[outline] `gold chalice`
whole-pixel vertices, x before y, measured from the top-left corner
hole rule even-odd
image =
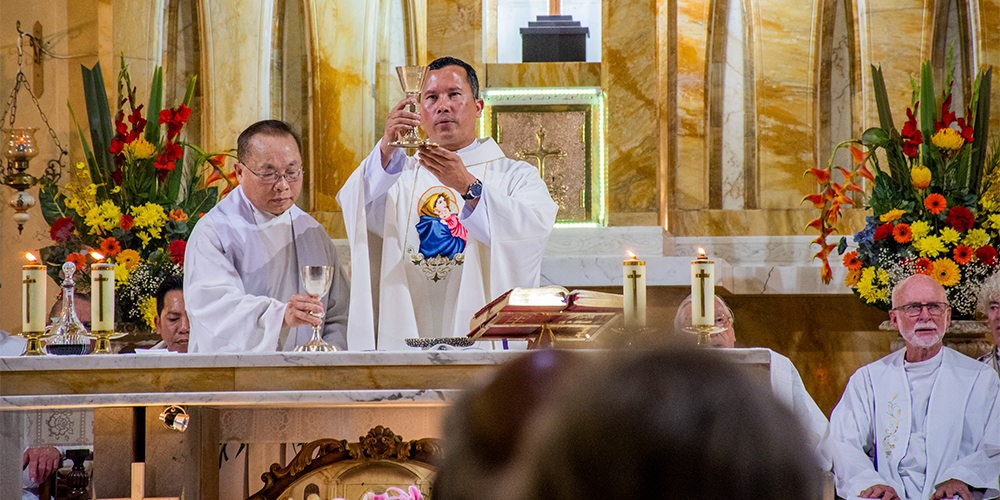
[[[427,66],[421,65],[419,66],[397,66],[396,69],[400,81],[401,87],[407,96],[418,100],[427,71]],[[411,149],[416,149],[429,143],[425,138],[421,138],[417,133],[416,127],[412,127],[407,133],[399,135],[396,140],[390,143],[390,146]],[[416,113],[416,105],[408,105],[408,111]]]

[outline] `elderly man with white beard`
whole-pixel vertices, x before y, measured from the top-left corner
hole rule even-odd
[[[992,499],[998,497],[998,472],[1000,468],[1000,380],[989,367],[942,345],[942,340],[952,315],[944,288],[929,276],[918,274],[901,281],[893,290],[890,319],[905,341],[905,348],[861,368],[851,376],[841,400],[831,414],[828,446],[832,453],[837,495],[846,498],[880,498],[884,500],[921,500],[959,497],[964,500]]]

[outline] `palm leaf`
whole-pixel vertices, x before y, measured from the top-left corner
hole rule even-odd
[[[155,146],[159,146],[161,132],[159,122],[159,115],[163,105],[163,83],[162,68],[158,65],[155,69],[150,88],[150,92],[149,101],[147,107],[147,121],[144,133],[145,139]]]
[[[983,177],[983,171],[987,150],[986,146],[989,139],[990,99],[992,66],[986,72],[980,75],[977,88],[978,92],[978,98],[975,104],[975,121],[974,125],[971,162],[969,174],[970,178],[969,186],[970,192],[977,195],[981,192]]]
[[[892,180],[902,189],[912,189],[912,185],[909,181],[909,168],[901,147],[901,138],[894,126],[881,67],[871,66],[873,81],[873,86],[881,128],[887,138],[881,145],[885,149],[887,162]]]

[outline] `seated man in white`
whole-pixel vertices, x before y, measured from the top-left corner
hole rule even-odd
[[[798,418],[809,441],[810,448],[816,450],[816,459],[826,471],[830,468],[829,460],[820,448],[828,426],[828,420],[808,393],[796,368],[788,358],[770,349],[766,349],[770,355],[770,372],[771,384],[774,395],[788,407]],[[726,330],[711,336],[712,347],[721,348],[734,348],[736,341],[734,326],[735,319],[731,310],[721,297],[715,296],[715,325]],[[682,329],[691,325],[692,298],[690,295],[679,305],[674,324],[675,334],[682,338],[689,338],[693,342],[696,336]]]
[[[157,306],[157,315],[154,319],[154,323],[157,334],[161,336],[162,340],[149,349],[136,349],[136,354],[164,354],[176,352],[185,354],[188,350],[189,334],[190,330],[188,317],[185,308],[183,289],[183,276],[174,276],[166,277],[154,294]]]
[[[190,352],[261,352],[290,351],[310,340],[312,325],[322,326],[324,341],[343,349],[347,348],[346,331],[349,291],[346,277],[340,271],[333,242],[318,222],[294,204],[301,193],[303,178],[300,139],[285,122],[265,119],[252,125],[242,132],[238,140],[238,161],[234,166],[240,185],[198,221],[186,246],[184,284],[186,307],[190,322]],[[299,277],[301,266],[332,266],[336,274],[327,294],[315,299],[305,293]]]
[[[890,319],[905,341],[905,348],[861,368],[852,375],[841,399],[831,416],[828,447],[832,453],[837,495],[846,498],[880,498],[884,500],[921,500],[960,497],[964,500],[997,498],[1000,467],[1000,380],[989,367],[942,345],[942,339],[949,324],[951,311],[944,288],[928,275],[916,274],[897,284],[893,291]]]

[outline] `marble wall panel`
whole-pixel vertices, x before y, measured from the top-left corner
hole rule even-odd
[[[312,210],[340,212],[335,197],[344,182],[370,151],[374,143],[375,131],[372,91],[375,57],[374,37],[378,6],[376,0],[361,2],[348,2],[336,0],[311,1],[312,31],[315,35],[313,51],[313,102],[314,166],[312,174],[313,196]]]
[[[659,127],[657,98],[659,69],[657,55],[656,0],[629,1],[625,0],[610,0],[603,3],[603,38],[601,80],[607,96],[607,117],[606,144],[608,171],[609,210],[613,215],[608,219],[614,224],[614,212],[656,214],[659,208],[658,179],[659,155]]]
[[[125,62],[129,67],[130,77],[134,86],[148,91],[155,67],[161,64],[162,52],[164,0],[148,0],[144,1],[128,0],[112,0],[113,15],[117,25],[121,27],[128,26],[129,29],[113,29],[114,67],[105,68],[105,79],[116,78],[120,62],[120,57],[124,54]],[[113,99],[112,94],[108,95]]]
[[[573,62],[551,62],[547,63],[513,64],[486,64],[484,88],[533,88],[556,87],[599,87],[601,83],[601,63]]]
[[[235,147],[239,133],[251,124],[270,115],[270,56],[271,52],[270,29],[272,21],[271,4],[265,0],[203,0],[202,7],[203,44],[202,61],[202,90],[204,94],[203,122],[205,150],[216,151]],[[222,26],[241,29],[218,29]]]
[[[815,236],[815,232],[807,232],[803,230],[809,222],[818,216],[818,210],[782,209],[766,209],[733,211],[727,210],[673,210],[669,214],[669,232],[679,236],[751,236],[774,235],[796,235],[807,234]],[[830,237],[830,242],[842,235],[849,235],[861,230],[864,226],[864,212],[859,209],[848,209],[843,211],[837,232]]]
[[[802,172],[816,163],[813,147],[815,143],[814,102],[811,81],[815,65],[812,59],[812,42],[813,10],[811,4],[787,0],[771,0],[760,4],[759,10],[753,13],[754,42],[759,46],[755,53],[755,68],[757,107],[758,172],[759,188],[758,206],[765,208],[793,209],[798,207],[802,196],[813,189],[812,181],[802,176]]]
[[[739,210],[745,207],[745,185],[744,162],[753,158],[744,158],[745,143],[753,137],[746,134],[745,122],[746,116],[744,79],[745,75],[744,68],[745,57],[750,57],[744,36],[744,16],[741,0],[731,0],[728,11],[725,67],[723,80],[725,84],[723,92],[721,171],[722,185],[722,209]]]
[[[859,10],[860,35],[863,72],[865,112],[866,127],[878,125],[878,117],[872,90],[870,65],[881,66],[896,128],[901,128],[905,117],[905,108],[910,106],[911,98],[910,76],[919,80],[920,65],[929,55],[928,49],[931,35],[925,26],[926,20],[933,13],[919,0],[886,0],[875,5],[869,4],[867,10]],[[892,30],[883,28],[892,25]]]
[[[483,56],[483,0],[426,0],[427,42],[427,62],[443,56],[450,56],[459,58],[473,66],[477,71],[481,71],[485,62]]]
[[[676,99],[676,115],[668,107],[661,117],[661,129],[676,134],[675,150],[664,164],[673,168],[668,173],[673,182],[668,184],[667,206],[673,209],[697,209],[708,206],[708,174],[706,158],[705,85],[705,66],[709,2],[705,0],[662,2],[658,30],[659,58],[661,65],[669,64],[672,58],[675,62],[676,68],[668,66],[668,71],[676,75],[676,88],[661,83],[659,97],[662,106],[673,94]],[[669,137],[661,137],[660,145],[661,149],[669,146]],[[672,212],[666,216],[668,226],[672,224]],[[669,13],[675,13],[675,22],[669,19]]]

